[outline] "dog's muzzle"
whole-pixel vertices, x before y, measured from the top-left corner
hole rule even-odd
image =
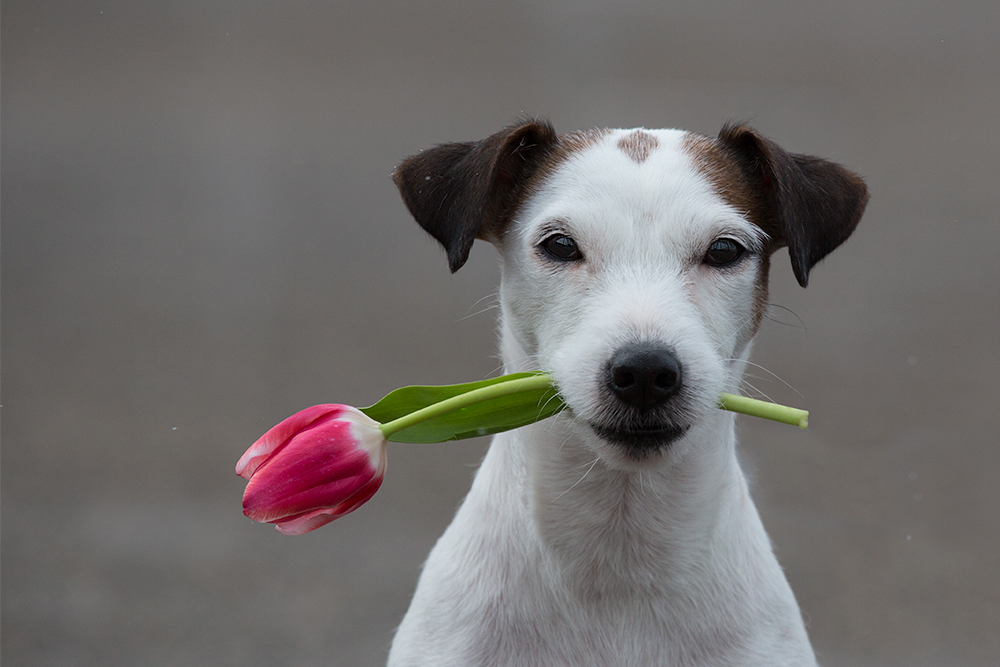
[[[689,427],[678,422],[675,404],[683,388],[683,366],[672,349],[663,346],[640,343],[632,343],[622,347],[612,356],[605,369],[605,387],[611,403],[607,418],[590,425],[601,438],[614,443],[638,454],[665,447],[685,432]]]

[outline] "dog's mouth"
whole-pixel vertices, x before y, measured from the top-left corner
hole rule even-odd
[[[665,448],[682,436],[688,430],[688,426],[684,426],[671,423],[634,425],[622,424],[609,425],[591,423],[590,426],[599,437],[620,447],[632,455],[640,458],[654,452]]]

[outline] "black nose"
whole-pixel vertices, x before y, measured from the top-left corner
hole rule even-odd
[[[664,403],[681,388],[682,380],[682,370],[681,365],[674,352],[667,348],[638,344],[630,344],[619,349],[608,363],[606,374],[606,383],[610,390],[624,403],[637,409],[648,409]]]

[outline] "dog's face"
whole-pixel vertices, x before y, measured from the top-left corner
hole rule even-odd
[[[719,195],[693,158],[691,142],[683,131],[596,132],[581,148],[570,153],[535,186],[499,243],[504,259],[501,299],[507,327],[534,365],[553,374],[582,438],[603,454],[637,460],[661,451],[716,406],[718,394],[735,382],[730,367],[740,358],[760,321],[764,306],[767,235]]]
[[[849,236],[863,211],[867,192],[859,178],[826,161],[789,154],[745,128],[726,128],[717,140],[674,130],[593,131],[557,137],[549,126],[530,123],[474,143],[444,145],[408,159],[394,174],[415,219],[447,248],[453,271],[463,264],[474,237],[491,240],[504,258],[501,293],[506,341],[529,366],[551,372],[568,407],[572,427],[589,447],[607,461],[629,466],[656,459],[715,408],[719,392],[734,389],[749,345],[765,312],[770,253],[787,244],[797,277],[804,286],[811,266]]]

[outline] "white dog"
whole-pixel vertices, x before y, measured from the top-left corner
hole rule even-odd
[[[849,237],[862,215],[868,193],[861,179],[832,162],[787,152],[744,126],[727,126],[716,139],[675,130],[595,130],[558,136],[549,124],[528,122],[476,142],[441,145],[405,160],[393,176],[415,220],[444,246],[453,272],[464,264],[475,237],[492,242],[502,254],[501,341],[505,373],[536,369],[552,373],[568,408],[552,419],[495,437],[461,509],[428,557],[411,606],[392,642],[389,665],[815,665],[815,659],[797,603],[772,550],[737,459],[733,415],[716,408],[719,392],[737,392],[754,334],[766,312],[769,255],[787,245],[795,275],[804,287],[811,267]]]

